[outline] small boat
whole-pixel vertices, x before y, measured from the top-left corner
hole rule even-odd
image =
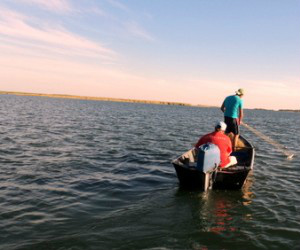
[[[197,167],[198,150],[194,148],[191,149],[176,159],[172,161],[174,167],[181,186],[183,187],[196,188],[201,188],[204,192],[208,189],[241,189],[246,181],[247,177],[249,173],[253,168],[254,163],[255,151],[253,145],[242,136],[240,136],[238,141],[237,150],[231,154],[237,158],[237,164],[227,168],[223,169],[219,167],[215,166],[212,171],[206,172],[199,170]]]

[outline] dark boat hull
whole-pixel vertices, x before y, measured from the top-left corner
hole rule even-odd
[[[243,147],[233,154],[237,157],[238,164],[229,168],[223,169],[219,169],[210,173],[204,173],[196,169],[195,164],[197,156],[195,151],[196,150],[192,149],[181,156],[172,162],[179,180],[180,185],[184,187],[199,188],[206,190],[206,187],[214,189],[241,189],[245,182],[249,173],[253,168],[255,151],[254,148],[245,138],[241,137]],[[209,183],[204,184],[207,179]]]
[[[241,189],[250,171],[250,169],[246,170],[242,170],[234,172],[219,171],[215,173],[211,173],[212,181],[213,179],[212,186],[213,189]],[[188,187],[202,187],[206,174],[203,173],[195,169],[189,169],[176,165],[174,165],[179,181],[181,186]]]

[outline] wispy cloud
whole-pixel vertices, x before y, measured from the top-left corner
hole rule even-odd
[[[67,0],[17,0],[28,4],[37,5],[44,9],[55,12],[69,12],[73,10],[71,3]]]
[[[74,54],[80,54],[86,56],[92,56],[112,60],[116,57],[117,53],[110,49],[98,43],[68,31],[61,27],[45,25],[42,23],[37,27],[30,23],[28,17],[17,12],[0,7],[0,37],[7,39],[16,44],[21,43],[24,45],[38,48],[42,47],[46,50],[51,51],[64,51],[64,53]]]
[[[125,11],[129,11],[129,8],[124,4],[116,0],[107,0],[107,2],[109,2],[112,6]]]
[[[155,41],[155,39],[152,35],[136,22],[134,21],[129,22],[125,23],[125,26],[128,32],[133,35],[140,38],[150,41]]]
[[[98,15],[98,16],[107,17],[109,16],[106,12],[98,7],[93,7],[86,10],[86,12],[88,12]]]

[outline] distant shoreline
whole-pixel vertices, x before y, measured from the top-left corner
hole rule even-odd
[[[280,109],[277,111],[288,112],[300,112],[300,110],[296,110],[286,109]]]
[[[133,99],[117,98],[99,97],[79,96],[75,95],[53,94],[32,93],[26,92],[1,91],[0,90],[0,94],[5,95],[9,95],[30,96],[35,96],[52,98],[73,99],[83,100],[102,101],[120,102],[135,103],[153,104],[160,105],[169,105],[188,106],[192,107],[211,108],[219,108],[215,106],[203,105],[194,105],[186,103],[176,102],[163,101],[141,100]],[[286,109],[282,109],[276,110],[260,108],[254,108],[251,110],[261,110],[270,111],[291,112],[300,112],[300,110]]]
[[[102,101],[120,102],[137,103],[151,104],[164,105],[173,105],[184,106],[199,107],[203,107],[210,108],[208,107],[213,107],[215,106],[201,105],[194,105],[186,103],[176,102],[161,101],[141,100],[132,99],[114,98],[98,97],[80,96],[74,95],[54,94],[50,94],[34,93],[20,92],[4,91],[0,91],[0,94],[5,95],[9,95],[30,96],[35,96],[52,98],[73,99],[85,100]]]
[[[258,108],[254,108],[254,110],[270,111],[274,111],[287,112],[300,112],[300,110],[286,109],[273,110],[269,109]]]

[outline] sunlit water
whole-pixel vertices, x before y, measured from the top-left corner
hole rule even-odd
[[[245,121],[249,124],[295,153],[295,157],[291,162],[279,151],[244,128],[241,133],[253,143],[257,151],[254,169],[244,189],[240,191],[210,191],[205,193],[180,189],[171,160],[190,148],[200,136],[211,131],[215,121],[224,119],[219,109],[106,102],[0,95],[0,249],[35,249],[39,250],[92,249],[259,249],[297,249],[300,245],[300,186],[299,113],[245,110]]]

